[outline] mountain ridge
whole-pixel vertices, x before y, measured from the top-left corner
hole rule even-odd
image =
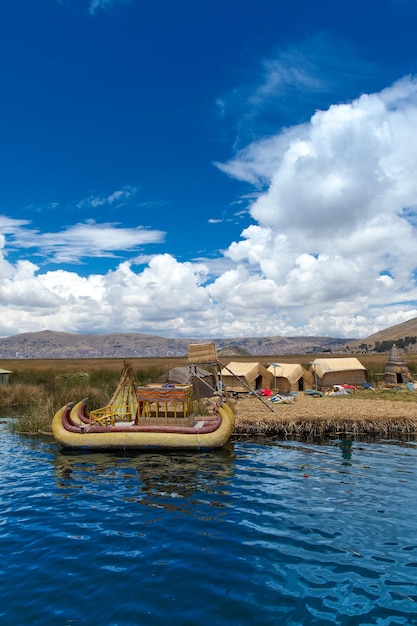
[[[189,343],[199,343],[214,342],[217,350],[237,355],[291,354],[339,350],[343,349],[348,340],[329,337],[281,337],[211,338],[166,338],[155,335],[132,333],[89,334],[85,335],[46,330],[32,333],[24,333],[0,339],[0,359],[31,358],[105,358],[180,357],[186,355]]]
[[[199,343],[214,342],[217,350],[222,356],[267,355],[305,354],[321,352],[350,352],[364,348],[373,349],[378,342],[395,341],[409,337],[417,337],[417,317],[402,323],[394,325],[371,335],[364,339],[351,339],[322,336],[296,336],[290,337],[276,336],[233,338],[167,338],[156,335],[136,333],[81,334],[47,330],[26,333],[0,338],[0,359],[93,358],[181,357],[186,355],[189,343]],[[408,351],[417,351],[417,343],[409,346]]]
[[[376,343],[389,342],[389,341],[394,342],[407,337],[417,337],[417,317],[416,317],[401,323],[392,326],[372,334],[366,338],[348,343],[350,348],[359,348],[361,345],[375,348]],[[413,351],[413,348],[409,349]]]

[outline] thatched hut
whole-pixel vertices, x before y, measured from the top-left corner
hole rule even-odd
[[[0,384],[8,384],[9,382],[9,377],[13,372],[8,370],[2,369],[0,367]]]
[[[228,391],[235,392],[243,392],[254,391],[258,389],[270,389],[273,377],[272,373],[267,370],[260,362],[231,362],[221,370],[221,375],[222,381]]]
[[[177,384],[192,384],[193,388],[193,395],[195,399],[213,396],[216,385],[216,378],[214,374],[209,371],[196,366],[191,368],[187,367],[176,367],[169,370],[157,379],[157,383],[164,384],[168,383]]]
[[[357,358],[318,358],[313,361],[310,370],[314,381],[314,385],[320,388],[331,387],[335,385],[341,385],[346,384],[358,386],[366,382],[366,369]]]
[[[314,380],[313,375],[300,364],[286,363],[282,363],[278,364],[272,364],[268,366],[267,370],[273,374],[273,382],[270,388],[279,393],[285,393],[301,391],[312,388],[314,384]]]
[[[397,347],[393,345],[387,359],[384,376],[384,382],[388,384],[394,384],[394,385],[408,382],[412,380],[409,370],[405,362],[403,357],[399,352]]]

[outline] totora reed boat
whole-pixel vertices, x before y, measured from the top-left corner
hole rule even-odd
[[[69,403],[57,411],[52,421],[52,432],[56,441],[64,448],[81,449],[119,450],[156,448],[165,449],[212,449],[222,447],[229,439],[233,431],[235,422],[233,410],[222,396],[217,397],[211,415],[197,415],[194,411],[193,384],[162,386],[155,384],[144,387],[135,387],[130,364],[125,364],[118,387],[108,405],[100,409],[88,411],[86,399],[76,403]]]

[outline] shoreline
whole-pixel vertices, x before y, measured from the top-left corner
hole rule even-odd
[[[331,396],[315,397],[300,393],[287,404],[270,403],[275,411],[272,411],[254,396],[242,397],[232,402],[235,413],[235,425],[234,436],[244,435],[265,436],[292,436],[317,437],[338,434],[384,436],[411,436],[417,434],[417,402],[368,398],[352,398],[345,396]]]

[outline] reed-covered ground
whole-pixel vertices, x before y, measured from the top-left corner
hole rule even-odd
[[[417,392],[404,390],[359,391],[348,396],[312,398],[300,393],[291,404],[272,405],[273,411],[253,396],[241,397],[236,404],[236,433],[241,434],[323,434],[327,432],[360,432],[388,434],[398,432],[410,433],[417,432]],[[60,407],[69,402],[87,398],[90,409],[102,407],[107,404],[117,386],[124,363],[123,359],[63,359],[59,360],[10,360],[1,362],[1,367],[13,371],[8,385],[0,385],[0,406],[15,408],[14,413],[17,417],[12,426],[20,432],[49,432],[53,416]],[[188,364],[186,357],[176,358],[153,358],[131,359],[136,385],[145,385],[154,381],[170,368]],[[387,354],[356,355],[367,369],[368,381],[378,386],[382,380]],[[224,365],[232,360],[259,361],[266,365],[272,362],[298,362],[308,369],[312,359],[323,355],[272,355],[268,357],[236,357],[224,359]],[[405,360],[413,377],[417,379],[417,354],[405,355]]]
[[[287,404],[268,403],[268,407],[253,396],[241,396],[235,404],[236,422],[236,433],[241,436],[251,435],[282,436],[321,436],[331,434],[374,435],[392,437],[417,435],[417,391],[410,392],[406,389],[396,390],[380,390],[373,391],[367,390],[357,391],[348,395],[315,397],[300,392]]]
[[[93,409],[105,406],[109,401],[118,384],[123,366],[123,360],[82,360],[72,359],[70,360],[50,360],[28,361],[18,360],[12,363],[8,362],[5,368],[13,371],[9,384],[0,385],[0,406],[14,408],[16,419],[13,423],[13,427],[20,432],[49,432],[54,414],[62,406],[70,402],[88,398],[89,407]],[[152,362],[142,363],[134,369],[136,385],[144,385],[154,381],[166,371],[167,361],[156,359]]]

